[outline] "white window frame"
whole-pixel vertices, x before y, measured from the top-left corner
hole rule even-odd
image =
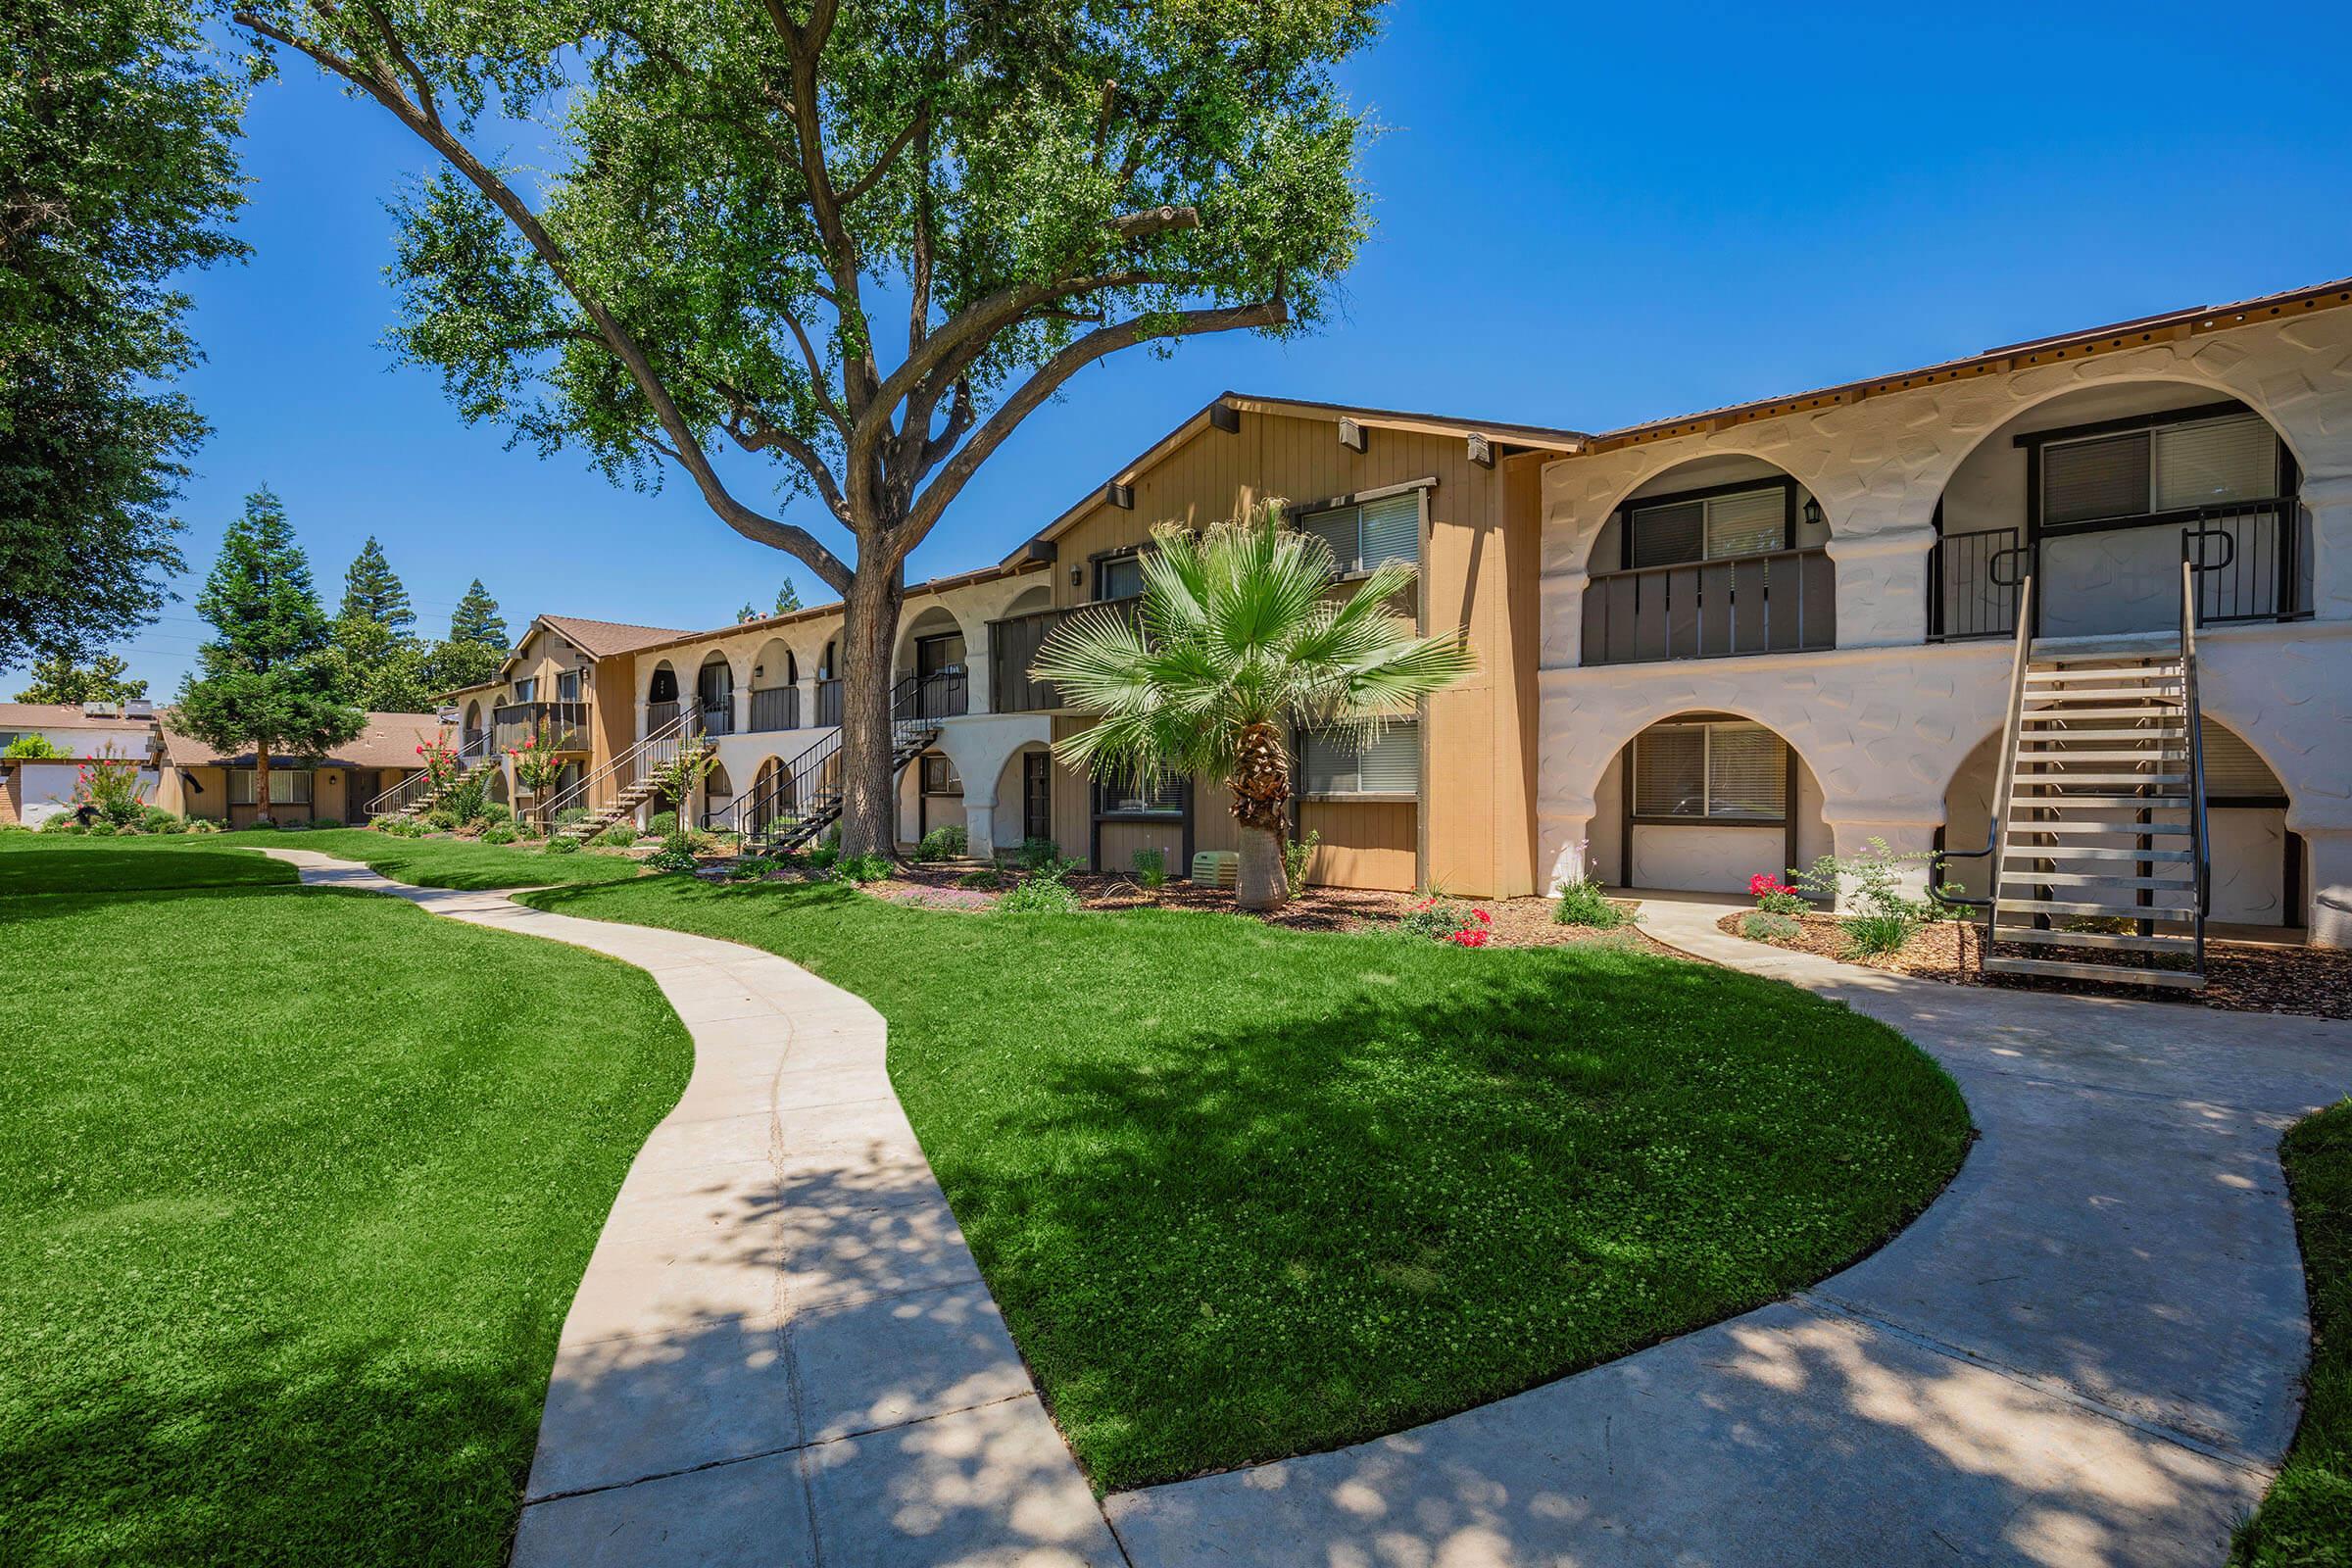
[[[1425,487],[1417,484],[1398,490],[1373,494],[1338,505],[1321,506],[1292,514],[1292,524],[1299,531],[1323,538],[1331,545],[1340,577],[1344,580],[1368,575],[1378,563],[1366,563],[1365,521],[1367,513],[1379,508],[1411,509],[1413,541],[1410,555],[1393,552],[1380,559],[1400,561],[1418,569],[1423,563],[1425,524],[1422,502]],[[1344,551],[1326,532],[1342,514],[1349,515],[1353,545]]]

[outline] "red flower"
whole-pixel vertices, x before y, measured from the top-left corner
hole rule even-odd
[[[1485,948],[1491,943],[1491,932],[1481,927],[1465,927],[1445,940],[1465,948]]]
[[[1482,926],[1492,926],[1493,918],[1490,912],[1482,908],[1474,908],[1471,912],[1472,918],[1479,922]]]

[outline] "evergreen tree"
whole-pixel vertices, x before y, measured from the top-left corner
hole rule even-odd
[[[510,647],[509,634],[497,602],[487,593],[479,577],[473,580],[453,613],[449,638],[451,642],[475,644],[497,650],[503,657]]]
[[[762,618],[761,613],[753,604],[747,601],[738,612],[738,623],[746,623]]]
[[[31,685],[17,695],[17,702],[76,705],[89,702],[124,702],[147,697],[148,681],[125,678],[126,661],[112,655],[99,655],[87,668],[78,667],[61,654],[36,661],[31,667]]]
[[[777,594],[773,612],[779,616],[797,612],[804,608],[795,586],[789,578],[784,581]]]
[[[348,621],[362,619],[377,621],[394,633],[404,632],[415,623],[414,610],[404,585],[393,571],[378,541],[370,535],[348,569],[339,618]]]
[[[315,758],[355,738],[366,727],[366,714],[339,698],[330,658],[330,628],[281,503],[266,487],[247,497],[243,515],[231,524],[196,608],[217,633],[197,652],[197,671],[185,678],[172,718],[174,726],[224,752],[255,751],[257,822],[270,822],[270,776],[276,756]]]

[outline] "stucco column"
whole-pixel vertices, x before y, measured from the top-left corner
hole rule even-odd
[[[2301,837],[2306,850],[2310,896],[2305,912],[2308,942],[2311,946],[2340,949],[2352,948],[2352,824],[2315,825],[2289,814],[2288,829]]]
[[[1825,802],[1823,817],[1833,836],[1834,853],[1841,859],[1873,853],[1872,840],[1883,841],[1888,851],[1904,858],[1897,872],[1897,884],[1908,897],[1924,898],[1933,871],[1927,858],[1933,850],[1936,832],[1943,817],[1941,802],[1929,806],[1900,802]],[[1837,906],[1841,910],[1853,908],[1850,883],[1842,879]]]
[[[2306,475],[2301,490],[2312,531],[2313,578],[2310,601],[2318,619],[2352,619],[2352,473],[2324,476]]]
[[[966,634],[967,711],[977,714],[993,711],[991,682],[991,640],[988,621],[979,621],[975,630]]]
[[[1541,668],[1571,667],[1582,663],[1582,609],[1591,574],[1581,566],[1547,570],[1540,577],[1539,659]]]
[[[1560,883],[1583,880],[1590,867],[1589,833],[1597,805],[1590,796],[1549,800],[1541,805],[1538,815],[1542,864],[1546,867],[1542,890],[1545,897],[1556,897]]]
[[[797,706],[800,727],[811,727],[816,724],[817,677],[812,674],[794,682],[799,693]]]
[[[971,793],[971,781],[967,778],[965,782],[966,792],[962,802],[968,843],[967,852],[972,857],[984,859],[993,858],[995,853],[994,816],[996,802],[993,796],[982,798]]]
[[[1864,532],[1833,533],[1825,548],[1834,567],[1837,602],[1837,641],[1839,648],[1919,645],[1925,638],[1929,554],[1936,539],[1932,526],[1892,523]]]

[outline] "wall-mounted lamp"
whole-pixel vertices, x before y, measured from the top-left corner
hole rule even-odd
[[[1806,526],[1817,528],[1823,525],[1824,515],[1821,506],[1816,499],[1808,496],[1801,509],[1801,518]]]
[[[1069,578],[1070,583],[1073,587],[1081,585],[1083,581],[1083,568],[1074,564],[1070,569]]]

